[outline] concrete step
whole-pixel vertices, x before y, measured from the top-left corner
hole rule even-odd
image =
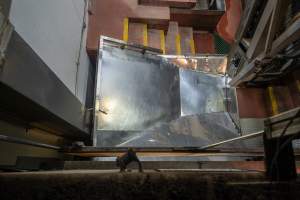
[[[164,54],[175,55],[184,55],[207,54],[213,54],[216,52],[215,49],[214,38],[212,33],[204,31],[194,31],[192,27],[179,27],[177,22],[170,22],[168,28],[167,32],[162,29],[149,28],[149,25],[144,23],[135,23],[127,21],[128,25],[124,24],[124,33],[123,40],[128,42],[160,49],[162,50]]]
[[[173,55],[184,55],[207,54],[212,54],[216,53],[213,34],[207,31],[194,31],[193,27],[179,26],[178,22],[174,21],[170,21],[166,32],[164,29],[158,29],[150,25],[143,23],[128,22],[128,40],[124,39],[125,41],[155,48],[160,49],[166,54]]]
[[[171,21],[177,22],[177,26],[191,27],[195,30],[204,30],[213,31],[215,28],[220,18],[225,12],[221,10],[203,10],[195,8],[191,9],[181,8],[177,8],[186,5],[191,5],[197,0],[163,0],[159,1],[149,0],[141,0],[139,3],[138,0],[103,0],[99,1],[93,1],[89,6],[89,20],[87,42],[87,51],[93,62],[96,62],[98,47],[98,40],[101,35],[123,40],[136,42],[140,44],[144,44],[144,40],[141,39],[140,32],[129,37],[129,29],[142,29],[134,25],[129,26],[129,23],[136,23],[147,24],[147,29],[156,29],[170,32],[177,31],[169,28],[169,22]],[[170,49],[166,54],[181,54],[180,44],[181,45],[178,29],[176,34],[170,33],[173,36],[166,37],[166,49]],[[148,32],[149,47],[150,46],[158,47],[158,33],[153,33],[153,31]],[[171,7],[162,6],[152,6],[159,2],[159,5],[167,4]],[[127,33],[127,38],[124,38],[124,33]],[[127,23],[127,29],[123,30]],[[187,52],[185,48],[184,53]]]
[[[166,38],[166,54],[173,55],[181,55],[181,47],[180,40],[179,27],[177,22],[176,21],[172,21],[168,23],[170,24],[169,25],[168,30]]]
[[[141,23],[129,23],[128,26],[128,42],[131,43],[139,44],[141,45],[148,46],[148,31],[147,24]],[[125,38],[124,40],[126,40]]]
[[[179,27],[179,33],[181,41],[180,40],[181,48],[181,54],[186,55],[195,55],[195,48],[193,36],[193,28],[191,27]]]
[[[165,31],[157,29],[149,29],[147,24],[141,23],[136,23],[128,22],[128,35],[123,39],[128,42],[160,49],[164,52],[163,53],[178,55],[195,55],[195,46],[193,36],[193,27],[178,27],[178,24],[175,22],[170,22],[168,33],[166,38]]]
[[[191,27],[180,27],[178,26],[178,22],[173,21],[169,23],[169,25],[168,32],[166,38],[166,53],[170,55],[194,55],[195,53],[195,46],[193,36],[193,28]]]
[[[164,30],[154,29],[148,29],[148,46],[154,48],[161,49],[163,53],[164,55],[165,53],[165,32]]]
[[[158,6],[172,7],[177,8],[192,8],[196,5],[197,1],[198,0],[139,0],[139,4],[143,5]]]
[[[135,23],[129,22],[128,25],[128,37],[127,35],[124,39],[124,40],[130,42],[128,43],[133,43],[150,47],[162,50],[163,54],[165,54],[165,31],[160,29],[153,29],[149,28],[149,25],[142,23]],[[127,29],[127,28],[123,28],[126,29]],[[127,37],[128,39],[125,38]]]
[[[211,31],[215,30],[216,26],[221,18],[225,12],[226,11],[220,10],[205,10],[187,9],[175,8],[171,8],[170,11],[170,20],[173,21],[177,21],[180,27],[181,26],[186,26],[193,27],[194,30]]]
[[[123,39],[124,31],[124,19],[128,19],[128,21],[133,22],[151,24],[155,25],[159,24],[163,24],[167,25],[170,18],[170,9],[167,7],[147,6],[139,5],[137,0],[100,0],[98,1],[92,1],[89,6],[89,22],[88,27],[87,46],[87,50],[92,60],[96,60],[96,58],[98,47],[99,36],[103,35],[117,39]]]

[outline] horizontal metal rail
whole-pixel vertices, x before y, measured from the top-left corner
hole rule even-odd
[[[201,147],[149,147],[143,148],[139,147],[133,148],[137,155],[143,157],[155,157],[182,156],[186,157],[201,156],[234,156],[238,157],[257,156],[263,156],[263,149],[241,149],[237,148],[223,149],[212,149],[215,147],[228,143],[241,140],[244,140],[261,136],[265,133],[263,131],[253,133],[238,137]],[[71,148],[64,149],[65,154],[73,155],[83,157],[114,157],[122,155],[128,150],[128,147],[104,147],[86,146],[79,149],[75,149]]]
[[[257,132],[249,134],[243,136],[237,137],[230,139],[219,142],[212,144],[201,147],[200,149],[203,150],[209,149],[215,147],[228,143],[240,140],[243,140],[257,137],[263,135],[264,131],[260,131],[258,132]]]
[[[61,150],[61,147],[47,144],[31,141],[32,140],[23,139],[15,137],[8,136],[4,135],[0,135],[0,141],[4,141],[4,142],[20,144],[32,146],[37,147],[56,150]]]

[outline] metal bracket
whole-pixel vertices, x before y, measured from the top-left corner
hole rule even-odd
[[[128,165],[132,162],[137,162],[138,164],[140,174],[143,170],[142,165],[139,159],[136,154],[136,153],[133,149],[129,148],[127,152],[128,153],[126,153],[119,157],[117,157],[116,162],[117,167],[121,168],[120,169],[120,172],[125,172],[127,165]]]

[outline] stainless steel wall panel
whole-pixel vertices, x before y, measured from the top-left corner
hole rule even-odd
[[[238,132],[230,116],[226,111],[226,78],[223,73],[218,73],[217,69],[224,57],[213,56],[212,59],[218,59],[217,65],[211,66],[212,71],[203,71],[203,64],[197,71],[189,67],[185,67],[173,62],[176,57],[172,56],[163,56],[144,47],[130,44],[103,37],[100,44],[97,79],[95,113],[96,122],[94,132],[94,145],[101,147],[199,147],[238,136]],[[239,148],[244,144],[233,144]],[[204,59],[209,59],[209,56]]]
[[[141,53],[126,49],[120,49],[107,46],[103,48],[101,61],[101,66],[99,70],[99,77],[97,85],[97,101],[99,106],[97,109],[97,130],[109,130],[130,131],[143,130],[150,127],[158,122],[167,121],[178,118],[180,114],[179,83],[179,76],[178,69],[174,66],[164,61],[159,57],[148,54],[141,55]]]
[[[228,139],[238,136],[238,134],[229,117],[227,113],[220,112],[218,113],[212,113],[192,115],[181,117],[168,123],[162,123],[158,124],[151,129],[145,130],[139,133],[135,133],[135,135],[129,139],[124,142],[116,146],[121,147],[199,147],[203,146]],[[234,144],[230,144],[229,147],[243,147],[243,143],[236,143]]]
[[[225,80],[224,76],[213,75],[195,71],[183,69],[181,67],[180,72],[180,85],[181,111],[181,115],[183,116],[195,114],[208,113],[225,111],[224,102],[224,92],[223,88],[225,88]]]

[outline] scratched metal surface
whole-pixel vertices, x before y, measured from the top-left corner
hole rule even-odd
[[[216,112],[220,112],[225,110],[224,103],[224,96],[225,80],[223,76],[213,75],[195,71],[180,68],[180,88],[181,110],[181,115],[184,116],[195,114],[210,113]]]
[[[122,147],[199,147],[203,146],[238,136],[238,134],[230,119],[226,113],[222,112],[218,113],[212,113],[197,115],[184,116],[170,122],[157,123],[156,125],[143,131],[137,132],[116,132],[104,133],[98,135],[98,142],[97,146],[102,146],[109,147],[113,146]],[[231,147],[243,147],[243,144],[234,144],[228,145]]]
[[[97,119],[97,130],[105,130],[132,131],[143,130],[158,122],[166,122],[178,118],[180,114],[180,109],[179,74],[178,70],[175,66],[164,61],[159,57],[148,54],[144,54],[126,49],[121,49],[110,47],[105,47],[102,53],[101,65],[99,72],[100,74],[97,86],[97,97],[99,109],[105,112],[98,112]]]
[[[96,113],[95,117],[96,127],[94,132],[95,144],[100,147],[182,147],[201,146],[238,136],[238,132],[226,110],[225,101],[226,97],[225,93],[226,83],[224,75],[215,73],[208,73],[201,70],[193,70],[180,66],[164,57],[130,49],[123,49],[115,46],[105,45],[101,50],[101,54],[98,65],[98,73],[96,93]]]

